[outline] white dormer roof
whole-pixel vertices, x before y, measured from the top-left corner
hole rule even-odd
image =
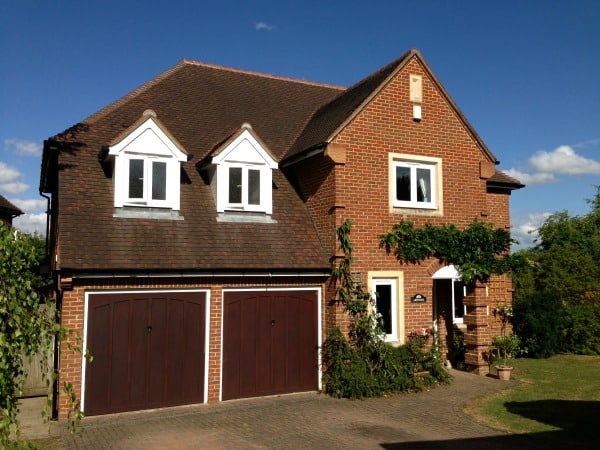
[[[117,156],[123,152],[148,156],[156,156],[174,158],[178,161],[182,162],[187,160],[187,156],[180,145],[165,131],[156,118],[156,114],[152,111],[145,111],[142,120],[135,124],[118,138],[116,142],[109,147],[109,155]]]
[[[239,132],[214,152],[212,159],[212,163],[218,165],[224,162],[229,163],[236,163],[258,165],[265,165],[271,169],[276,169],[278,165],[264,144],[253,134],[251,125],[244,124]]]

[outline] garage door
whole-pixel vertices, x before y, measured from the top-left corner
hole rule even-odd
[[[92,363],[86,363],[84,412],[88,415],[92,415],[204,402],[206,296],[205,292],[156,292],[123,294],[90,294],[88,302],[87,347],[93,357]]]
[[[224,292],[223,331],[223,363],[222,400],[314,390],[318,389],[318,296],[315,290],[306,291],[232,292]]]

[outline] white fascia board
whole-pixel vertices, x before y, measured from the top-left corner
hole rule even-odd
[[[118,155],[122,152],[125,151],[142,155],[156,155],[173,157],[180,162],[187,161],[187,155],[183,152],[178,147],[150,116],[148,119],[117,143],[109,147],[109,155]]]

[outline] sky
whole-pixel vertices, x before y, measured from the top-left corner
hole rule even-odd
[[[326,1],[232,1],[206,2],[187,0],[153,1],[120,1],[0,0],[0,193],[26,213],[13,221],[18,230],[45,234],[47,201],[38,194],[42,141],[79,122],[185,59],[348,87],[416,47],[498,161],[498,169],[519,179],[528,186],[511,194],[512,234],[525,248],[534,244],[536,228],[553,212],[566,211],[572,215],[585,215],[600,183],[600,4],[597,0],[411,1]]]

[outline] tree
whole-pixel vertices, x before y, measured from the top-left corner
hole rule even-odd
[[[1,221],[0,223],[0,377],[0,446],[7,444],[11,432],[18,434],[17,409],[17,397],[23,388],[27,375],[23,368],[23,361],[39,352],[46,354],[45,350],[53,346],[53,337],[57,331],[53,314],[48,315],[40,306],[45,299],[39,290],[44,283],[36,273],[39,263],[39,247],[35,238],[17,232]]]
[[[600,267],[598,263],[600,259],[600,187],[597,187],[596,196],[588,202],[593,206],[588,214],[581,216],[570,216],[566,211],[558,212],[550,216],[540,228],[536,247],[518,252],[531,263],[514,274],[515,300],[515,328],[524,340],[530,355],[544,357],[560,351],[579,353],[600,353]]]

